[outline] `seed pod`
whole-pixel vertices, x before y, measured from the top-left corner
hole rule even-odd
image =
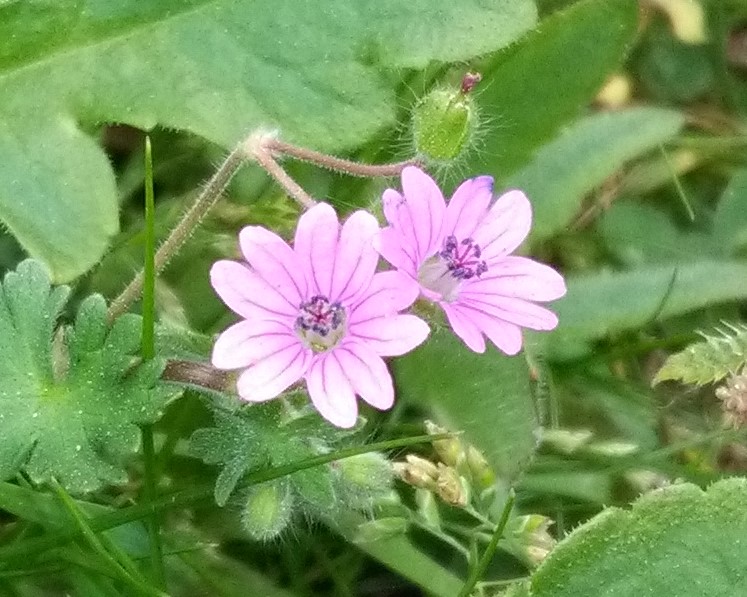
[[[475,74],[470,73],[459,88],[436,88],[421,99],[414,108],[412,116],[412,123],[414,142],[417,154],[426,160],[443,163],[456,159],[468,149],[478,120],[474,99],[470,92],[479,80]]]

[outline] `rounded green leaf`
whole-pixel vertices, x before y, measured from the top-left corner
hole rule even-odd
[[[105,155],[82,130],[108,122],[125,123],[148,130],[157,125],[191,132],[228,148],[257,127],[279,128],[286,139],[333,151],[361,145],[383,128],[395,124],[396,102],[393,83],[402,77],[386,78],[382,72],[424,67],[431,60],[459,61],[500,48],[515,40],[533,24],[537,14],[532,0],[506,0],[488,5],[479,0],[382,0],[313,2],[296,0],[95,0],[82,5],[76,0],[60,0],[53,2],[0,2],[0,217],[30,254],[48,264],[55,281],[67,281],[86,271],[100,259],[117,227],[118,217],[113,173]]]
[[[638,500],[629,511],[612,507],[575,530],[559,544],[531,578],[528,593],[529,597],[633,597],[733,597],[744,594],[747,583],[747,540],[747,479],[734,478],[717,482],[705,492],[691,484],[674,485],[648,494]]]

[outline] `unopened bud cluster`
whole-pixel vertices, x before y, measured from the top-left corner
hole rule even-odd
[[[726,385],[720,387],[716,389],[716,395],[722,402],[722,406],[724,414],[724,421],[725,425],[736,429],[744,427],[747,422],[747,375],[741,373],[737,375],[733,375],[727,380]]]
[[[407,455],[404,462],[397,462],[392,465],[395,472],[404,482],[415,487],[427,490],[435,494],[446,503],[459,507],[465,507],[474,493],[480,493],[492,487],[496,479],[495,475],[482,454],[476,448],[457,437],[452,437],[436,440],[432,444],[440,462],[434,462],[412,454]],[[429,434],[434,435],[445,434],[446,430],[426,420],[426,427]]]

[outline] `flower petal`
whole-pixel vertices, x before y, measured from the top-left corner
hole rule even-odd
[[[443,309],[450,325],[455,334],[464,341],[468,348],[478,353],[483,353],[485,350],[485,341],[483,335],[478,327],[469,317],[464,315],[456,305],[447,303],[440,303]]]
[[[354,391],[350,381],[346,376],[336,356],[336,350],[322,355],[314,362],[306,375],[306,379],[309,395],[315,407],[323,417],[338,427],[351,428],[356,424],[358,409]]]
[[[312,359],[312,353],[298,343],[294,345],[269,354],[245,370],[239,377],[237,384],[237,392],[244,401],[259,402],[275,398],[295,382],[302,378],[306,372]]]
[[[331,293],[329,297],[332,302],[339,301],[346,304],[355,299],[370,283],[378,263],[378,254],[373,245],[373,239],[379,230],[379,225],[375,217],[367,212],[360,210],[350,215],[342,227],[335,260],[335,267],[333,276]]]
[[[409,212],[417,247],[417,257],[419,263],[433,254],[436,250],[440,249],[443,223],[446,207],[445,201],[440,189],[433,179],[417,167],[409,166],[402,171],[401,178],[403,193],[405,200],[404,205]]]
[[[386,261],[393,266],[404,271],[414,277],[417,271],[415,259],[402,245],[400,239],[400,234],[394,227],[390,226],[379,231],[373,240],[373,246]],[[411,247],[410,251],[414,250]]]
[[[216,367],[220,369],[229,370],[246,367],[265,358],[270,355],[293,345],[300,345],[300,341],[293,331],[285,324],[276,321],[244,320],[229,327],[219,335],[213,347],[211,362]]]
[[[397,356],[407,353],[423,342],[427,337],[430,330],[426,322],[413,315],[404,314],[384,316],[370,319],[350,325],[348,332],[350,338],[362,342],[380,356]]]
[[[459,240],[472,237],[484,218],[492,198],[493,188],[493,178],[489,176],[481,176],[464,181],[455,191],[446,208],[443,231],[445,235],[453,234]]]
[[[512,252],[521,244],[528,234],[530,229],[532,220],[531,205],[524,193],[518,190],[511,190],[499,197],[489,211],[483,222],[475,232],[474,239],[482,251],[482,258],[486,260],[489,267],[491,259],[504,256]]]
[[[368,288],[357,304],[351,306],[349,316],[350,325],[361,323],[372,319],[395,314],[411,306],[417,298],[419,293],[419,285],[410,277],[399,271],[387,271],[375,274]]]
[[[457,307],[461,316],[467,319],[471,322],[494,343],[496,347],[506,354],[511,356],[517,354],[521,349],[523,340],[522,335],[521,328],[516,325],[488,315],[481,311],[472,309],[469,305],[461,304]]]
[[[367,403],[380,410],[388,410],[394,404],[394,390],[392,378],[383,360],[376,353],[366,346],[357,342],[350,342],[338,348],[335,352],[344,371],[346,376],[350,381],[355,392]]]
[[[528,258],[517,256],[508,256],[490,265],[488,271],[478,278],[476,277],[464,282],[459,292],[459,297],[469,297],[486,294],[518,298],[534,301],[550,301],[562,297],[566,292],[566,286],[563,277],[552,268]]]
[[[459,296],[459,304],[468,306],[474,310],[482,311],[487,315],[527,328],[537,330],[552,330],[558,325],[558,318],[552,311],[528,301],[520,299],[490,295],[475,295],[468,298]]]
[[[339,235],[339,223],[335,211],[329,204],[319,203],[304,213],[299,220],[296,231],[294,243],[294,249],[304,267],[309,284],[314,288],[313,293],[323,295],[329,298],[331,293]]]
[[[277,290],[268,284],[265,280],[246,265],[238,262],[226,260],[220,260],[213,265],[210,272],[211,284],[216,292],[227,306],[236,313],[247,319],[271,319],[281,321],[287,321],[288,317],[295,317],[298,306],[293,304]]]
[[[293,304],[298,305],[306,298],[307,291],[304,273],[298,258],[288,244],[279,236],[263,227],[257,226],[250,226],[242,229],[239,236],[241,249],[245,258],[255,271],[275,289]]]

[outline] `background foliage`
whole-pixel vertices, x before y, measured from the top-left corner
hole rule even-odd
[[[478,595],[736,595],[745,582],[745,431],[722,424],[746,419],[747,407],[727,384],[743,367],[747,279],[747,3],[743,0],[357,0],[37,1],[0,1],[0,257],[4,272],[0,309],[0,595],[340,595],[458,595],[486,548],[511,492],[517,499],[497,548],[474,589]],[[411,109],[433,88],[456,87],[467,70],[483,74],[473,98],[478,114],[467,153],[432,170],[448,191],[464,176],[494,175],[498,189],[522,187],[533,201],[534,227],[524,251],[563,270],[569,293],[553,305],[561,325],[548,335],[528,334],[522,356],[467,354],[446,330],[437,329],[427,344],[393,364],[399,399],[391,413],[365,412],[366,424],[351,435],[332,429],[310,411],[303,396],[245,411],[221,388],[158,381],[168,360],[205,362],[213,335],[233,321],[209,286],[207,271],[217,258],[237,256],[236,232],[254,222],[290,235],[299,211],[257,166],[245,165],[215,209],[156,283],[157,358],[140,361],[141,317],[131,313],[108,325],[105,306],[143,264],[143,136],[149,131],[155,153],[156,235],[162,240],[224,155],[254,127],[277,129],[285,140],[375,164],[412,157]],[[286,168],[313,196],[329,200],[342,212],[373,205],[393,179],[353,179],[289,160]],[[412,453],[455,472],[460,483],[430,490],[392,482],[391,459],[401,462]],[[425,432],[426,419],[463,434],[451,444],[407,441]],[[162,530],[166,584],[151,570],[153,513]],[[156,439],[153,459],[143,459],[138,426],[151,426]],[[156,471],[158,496],[146,495],[144,471]]]

